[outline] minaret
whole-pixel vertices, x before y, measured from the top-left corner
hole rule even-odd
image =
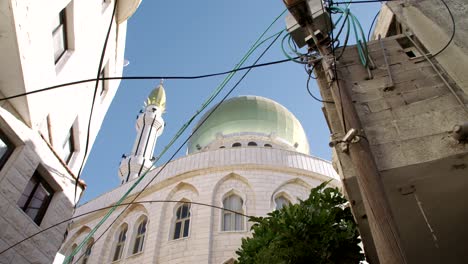
[[[154,160],[153,154],[157,138],[162,134],[164,127],[164,121],[161,116],[165,112],[166,97],[164,88],[161,82],[151,93],[146,101],[144,110],[141,110],[137,118],[136,126],[137,136],[131,154],[127,156],[124,155],[119,168],[119,176],[121,180],[121,185],[144,174],[151,166]]]

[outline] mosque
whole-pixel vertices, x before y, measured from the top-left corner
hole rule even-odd
[[[241,238],[249,236],[251,224],[246,216],[263,216],[274,210],[308,197],[310,189],[325,181],[331,181],[329,185],[341,187],[339,177],[330,162],[309,155],[309,145],[303,126],[290,111],[275,101],[259,96],[239,96],[225,101],[205,114],[195,127],[188,145],[187,155],[172,161],[167,166],[153,169],[133,191],[128,201],[138,193],[142,191],[135,202],[112,224],[125,207],[119,207],[75,257],[73,263],[211,263],[216,264],[233,263],[236,258],[235,251],[241,246]],[[151,168],[156,141],[164,129],[163,115],[166,107],[166,98],[164,89],[161,83],[151,93],[137,119],[137,135],[131,154],[123,157],[119,168],[120,186],[77,208],[75,216],[97,210],[73,221],[67,238],[60,252],[68,256],[107,212],[99,208],[112,206],[145,171]]]

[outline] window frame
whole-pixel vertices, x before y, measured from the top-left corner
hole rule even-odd
[[[67,165],[71,165],[70,164],[74,155],[77,151],[75,140],[75,136],[74,125],[72,125],[68,132],[66,137],[65,140],[62,145],[62,149],[65,151],[66,150],[66,146],[69,145],[69,149],[68,148],[67,152],[64,152],[63,159]],[[68,149],[69,150],[69,154],[68,151]]]
[[[40,226],[41,223],[50,205],[54,195],[55,191],[49,184],[41,175],[37,169],[29,180],[22,193],[20,199],[24,195],[28,197],[22,206],[19,199],[17,205],[21,208],[23,212],[31,218],[33,222]],[[39,208],[38,212],[34,218],[27,211],[36,195],[36,193],[39,188],[40,185],[45,191],[49,193],[49,194],[45,199],[41,200],[41,204]],[[33,181],[37,181],[33,184],[32,188],[27,195],[25,195],[28,185]],[[36,207],[32,209],[37,209]]]
[[[146,237],[148,226],[148,219],[145,215],[145,217],[137,222],[135,233],[135,237],[132,244],[133,245],[131,249],[132,255],[138,254],[144,251],[145,241],[146,243]],[[140,234],[140,227],[144,222],[144,232]],[[138,242],[138,248],[136,251],[137,244],[137,240]]]
[[[107,80],[99,80],[99,84],[98,87],[99,91],[99,95],[102,101],[105,98],[109,88],[109,84]],[[101,71],[100,70],[99,78],[105,78],[109,76],[109,62],[107,62],[103,67]]]
[[[116,243],[114,247],[114,253],[112,257],[112,262],[115,262],[121,260],[123,256],[124,251],[127,238],[128,226],[127,224],[123,224],[118,230],[119,231],[117,236],[116,237]],[[118,257],[117,254],[117,252],[118,253]]]
[[[0,129],[0,140],[6,145],[7,149],[6,151],[0,159],[0,171],[2,170],[4,166],[11,156],[14,151],[16,147],[6,134],[2,131]]]
[[[224,232],[245,232],[246,228],[245,224],[246,222],[243,215],[245,215],[246,208],[245,207],[246,202],[244,197],[243,197],[237,193],[233,192],[230,192],[223,197],[222,202],[222,208],[223,208],[221,216],[221,231]],[[236,196],[241,200],[241,203],[240,210],[236,210],[232,208],[227,208],[225,205],[225,201],[230,198]],[[226,229],[225,215],[231,215],[230,220],[231,227],[230,229]],[[240,219],[240,229],[236,229],[237,225],[237,219]],[[233,212],[241,213],[237,214]]]
[[[172,240],[176,240],[188,238],[190,235],[191,213],[191,204],[187,202],[183,201],[177,205],[174,212],[174,216],[172,232]],[[187,207],[187,214],[184,218],[182,215],[184,206],[185,207]],[[180,223],[181,228],[180,226],[178,237],[176,237],[177,224],[179,224]]]
[[[276,196],[275,196],[274,200],[275,204],[275,210],[281,210],[286,205],[290,205],[292,204],[291,200],[287,198],[284,194],[280,193],[282,194],[280,194]],[[277,200],[279,199],[282,199],[286,201],[288,203],[286,204],[282,204],[282,205],[279,209],[278,206],[279,204]]]
[[[59,12],[58,16],[59,20],[59,24],[57,25],[52,25],[54,26],[52,30],[53,47],[54,53],[54,62],[56,66],[64,56],[68,50],[69,49],[67,23],[67,10],[66,12],[67,7],[65,7]],[[58,35],[60,30],[62,34],[62,36],[61,40],[63,41],[63,51],[60,52],[60,55],[56,56],[57,47],[55,45],[55,38],[57,33]]]
[[[83,258],[81,264],[87,264],[89,260],[92,253],[92,248],[94,244],[94,238],[91,238],[87,244],[87,245],[83,253]]]

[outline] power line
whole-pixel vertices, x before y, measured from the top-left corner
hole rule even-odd
[[[333,58],[333,66],[332,64],[334,78],[336,82],[338,90],[340,103],[341,113],[344,132],[345,134],[347,130],[346,128],[346,124],[343,106],[343,102],[342,99],[340,82],[339,82],[337,73],[336,64],[336,58],[335,49],[333,44],[334,40],[334,37],[333,28],[331,28],[331,43],[332,43],[331,47]],[[330,14],[329,19],[330,22],[333,26],[333,22],[332,17]],[[331,6],[333,2],[331,1],[333,0],[329,0],[329,6]],[[325,12],[324,7],[322,3],[322,11]]]
[[[209,103],[213,101],[216,96],[220,93],[227,83],[233,76],[235,74],[230,74],[215,90],[209,98],[202,104],[202,108],[197,111],[182,127],[168,145],[171,146],[175,141],[195,118],[202,111],[206,108]],[[72,253],[68,256],[64,262],[65,263],[71,259],[85,244],[94,234],[101,225],[105,222],[115,209],[117,207],[112,207],[106,214],[96,225]],[[266,33],[272,26],[286,11],[285,9],[267,28],[255,42],[237,65],[235,69],[239,68],[258,46],[257,44]],[[117,204],[122,203],[124,199],[126,199],[130,193],[144,178],[151,170],[147,170],[144,174],[140,176],[118,201]],[[164,164],[158,172],[143,188],[143,190],[149,186],[149,185],[155,178],[167,165],[169,161],[173,159],[183,146],[188,140],[189,140],[190,136],[177,150],[171,157],[168,162]],[[258,61],[273,44],[277,40],[281,34],[277,34],[275,39],[261,55],[255,63],[259,62]],[[249,73],[251,69],[248,69],[246,73],[243,76],[241,80]],[[162,153],[168,150],[168,146],[163,149]],[[137,199],[141,192],[135,196],[133,200]],[[210,112],[208,116],[209,116],[214,112]],[[194,131],[195,131],[200,127],[198,126]],[[218,105],[213,109],[215,109],[220,105]],[[233,90],[231,88],[231,93]],[[157,160],[159,160],[160,155]],[[236,83],[239,84],[240,82]]]
[[[452,34],[449,40],[443,48],[433,55],[431,56],[434,57],[438,55],[444,51],[452,42],[455,36],[456,30],[456,25],[454,17],[451,11],[451,10],[447,4],[444,0],[441,0],[441,1],[445,6],[450,16],[452,23]]]
[[[372,30],[373,27],[376,21],[378,16],[379,16],[380,12],[380,10],[379,10],[374,17],[370,26],[367,37],[367,41],[370,41],[370,37]]]
[[[58,222],[31,235],[19,241],[5,249],[0,252],[0,255],[6,252],[20,244],[40,234],[60,225],[68,222],[75,219],[107,209],[112,208],[112,206],[104,207],[86,212]],[[143,201],[136,201],[128,203],[123,203],[118,206],[133,205],[133,204],[162,203],[184,203],[204,206],[211,207],[217,209],[228,211],[245,217],[253,217],[248,215],[235,211],[214,205],[204,203],[187,201],[167,200],[147,200]]]
[[[228,71],[221,72],[209,74],[190,76],[136,76],[114,77],[94,78],[65,83],[48,87],[25,93],[23,93],[3,98],[0,98],[0,101],[8,100],[28,95],[47,91],[73,85],[90,82],[101,80],[157,80],[161,79],[170,80],[188,80],[199,79],[224,75],[241,71],[247,70],[252,68],[256,68],[288,62],[292,60],[288,58],[288,59],[279,60],[275,61],[242,67]],[[291,59],[297,59],[301,57],[298,56]]]
[[[75,183],[74,198],[74,209],[76,209],[77,204],[76,199],[78,187],[80,176],[86,160],[89,148],[90,134],[94,107],[96,99],[97,92],[99,85],[99,78],[101,74],[103,64],[106,51],[109,38],[117,8],[117,4],[118,0],[115,0],[113,10],[111,17],[111,21],[110,21],[106,36],[100,58],[97,74],[94,92],[90,111],[88,123],[84,153],[82,162],[79,170],[77,176]]]
[[[315,65],[309,70],[308,75],[308,76],[306,84],[307,91],[310,96],[315,100],[322,103],[330,103],[334,104],[334,102],[332,101],[321,100],[321,99],[317,97],[311,92],[310,87],[310,80],[312,77],[312,73],[315,66]]]
[[[238,86],[253,68],[249,68],[244,74],[232,88],[228,92],[221,100],[218,104],[216,104],[213,108],[201,122],[194,130],[191,135],[187,137],[184,141],[169,159],[153,177],[132,200],[132,202],[136,200],[139,196],[152,182],[164,169],[172,160],[189,140],[194,134],[209,118],[227,98]],[[117,220],[125,211],[131,205],[127,205],[113,221],[93,243],[93,245],[104,235]],[[274,40],[270,44],[260,55],[254,63],[254,65],[260,60],[273,45],[280,36],[282,34],[278,34]],[[75,263],[79,263],[78,262],[85,253],[82,253]],[[145,174],[149,172],[148,170]],[[67,257],[70,258],[71,256]]]

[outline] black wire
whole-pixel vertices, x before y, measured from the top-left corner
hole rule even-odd
[[[380,10],[379,10],[374,17],[371,24],[368,32],[367,40],[369,43],[370,39],[370,36],[373,26],[376,21],[379,14],[380,14]]]
[[[153,177],[142,189],[141,191],[137,193],[135,197],[132,200],[132,202],[136,200],[153,181],[164,169],[172,160],[200,127],[201,127],[226,99],[238,86],[242,81],[248,74],[253,68],[249,68],[233,87],[227,93],[218,104],[216,104],[213,108],[202,121],[199,126],[194,129],[190,136],[187,137],[184,141],[169,159]],[[131,205],[127,205],[117,216],[113,221],[93,243],[91,246],[93,246],[110,228],[125,211]],[[276,37],[269,45],[260,55],[256,60],[253,65],[255,65],[266,53],[274,44],[281,34],[278,34]],[[76,263],[84,256],[84,252],[76,261]]]
[[[333,73],[335,81],[336,81],[338,90],[340,103],[341,113],[343,125],[344,133],[346,133],[347,129],[346,130],[346,125],[344,113],[342,97],[341,92],[341,88],[337,73],[336,64],[336,57],[335,50],[333,45],[331,45],[332,52],[333,58]],[[333,43],[334,37],[333,28],[331,31],[331,40]],[[329,17],[329,21],[333,26],[333,22],[331,14]],[[332,0],[328,0],[329,6],[331,6],[334,4]],[[325,12],[324,8],[322,3],[322,11]]]
[[[344,44],[341,51],[340,55],[336,57],[335,61],[339,61],[343,55],[346,49],[348,43],[349,37],[349,32],[347,32],[345,39]],[[338,38],[342,31],[349,17],[349,13],[346,13],[346,16],[344,22],[343,20],[343,24],[340,29],[338,35],[337,33],[337,38]]]
[[[112,208],[113,206],[108,206],[93,210],[80,214],[64,220],[54,224],[23,239],[10,246],[4,250],[0,252],[0,255],[4,253],[25,241],[30,239],[42,233],[60,225],[66,223],[70,221],[93,213]],[[223,210],[227,211],[246,217],[253,217],[248,215],[228,209],[214,205],[197,202],[184,201],[170,200],[149,200],[145,201],[140,201],[136,202],[136,201],[128,203],[123,203],[118,206],[138,204],[155,203],[186,203],[205,206]]]
[[[445,46],[443,48],[433,55],[431,56],[434,57],[438,55],[444,51],[452,42],[455,36],[456,30],[456,25],[454,17],[451,11],[451,10],[447,4],[444,0],[441,0],[441,1],[445,6],[450,16],[452,23],[452,34],[449,40]]]
[[[28,95],[42,92],[68,86],[89,82],[100,80],[157,80],[161,79],[170,80],[188,80],[199,79],[224,75],[253,68],[262,67],[272,65],[279,64],[291,61],[291,59],[284,59],[282,60],[274,61],[255,65],[247,66],[232,70],[223,72],[194,76],[138,76],[116,77],[110,77],[86,79],[52,86],[48,87],[25,93],[15,95],[3,98],[0,99],[2,101],[24,96]],[[301,58],[301,55],[296,57],[292,58],[292,60]]]
[[[111,21],[110,21],[106,36],[100,58],[97,74],[94,92],[91,106],[88,124],[87,130],[85,147],[84,152],[83,159],[75,181],[74,201],[76,201],[77,191],[81,173],[85,163],[87,154],[88,154],[90,137],[92,119],[94,107],[96,99],[97,92],[99,85],[99,77],[100,77],[104,60],[106,51],[109,38],[117,8],[117,4],[118,0],[115,0],[113,10],[111,17]],[[74,208],[75,210],[78,203],[79,202],[75,202]]]
[[[312,70],[310,70],[307,80],[307,84],[306,85],[308,94],[315,100],[322,103],[329,103],[334,104],[334,102],[332,101],[328,101],[319,99],[319,98],[314,95],[313,94],[310,89],[310,86],[309,85],[312,73]]]

